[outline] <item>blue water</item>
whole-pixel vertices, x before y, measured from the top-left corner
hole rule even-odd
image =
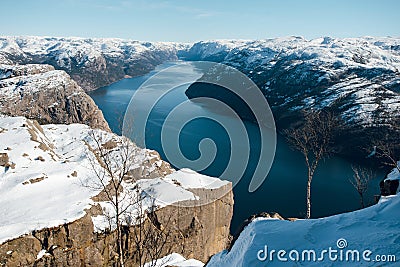
[[[301,154],[290,149],[282,137],[278,135],[276,152],[274,162],[267,178],[259,189],[252,193],[248,192],[249,181],[252,176],[260,153],[259,148],[260,139],[258,126],[246,121],[245,126],[248,133],[251,147],[249,163],[241,180],[234,188],[234,215],[231,225],[231,232],[235,232],[246,218],[256,213],[263,212],[277,212],[285,217],[305,217],[307,169]],[[349,181],[352,176],[351,163],[339,157],[332,157],[321,163],[317,170],[312,183],[312,217],[322,217],[357,209],[360,207],[358,194]],[[211,176],[219,177],[228,163],[231,150],[229,139],[224,129],[214,121],[205,119],[196,119],[187,124],[182,130],[179,139],[179,143],[182,153],[188,158],[194,160],[200,156],[198,145],[202,139],[207,138],[214,140],[218,152],[213,163],[201,172]],[[165,63],[149,74],[133,78],[128,78],[91,92],[90,95],[102,111],[113,132],[121,134],[122,124],[124,113],[132,96],[142,83],[159,70],[171,66],[175,63]],[[177,105],[188,99],[184,93],[187,86],[177,88],[157,103],[150,115],[146,129],[146,147],[158,151],[163,159],[167,160],[161,144],[161,130],[164,121],[169,112]],[[200,103],[191,102],[183,113],[191,112],[201,114],[205,117],[221,116],[218,111],[203,107]],[[370,189],[367,193],[367,203],[373,203],[373,194],[378,194],[379,190],[378,182],[383,178],[383,174],[378,172],[375,179],[370,183]],[[153,101],[151,90],[143,96],[143,101]],[[181,74],[177,73],[176,78]]]

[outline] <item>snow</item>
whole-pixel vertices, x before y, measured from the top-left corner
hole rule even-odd
[[[219,188],[228,184],[229,182],[217,179],[204,175],[198,173],[192,170],[185,168],[182,169],[167,176],[163,179],[174,182],[175,181],[179,183],[183,188],[188,189],[200,188],[213,189]]]
[[[400,68],[400,54],[398,48],[400,44],[400,38],[374,38],[370,37],[352,38],[336,38],[326,37],[309,40],[299,37],[287,37],[263,40],[224,40],[206,41],[195,43],[190,50],[196,59],[209,59],[222,57],[221,62],[240,69],[246,73],[264,74],[267,79],[275,79],[274,73],[284,71],[290,73],[289,79],[298,80],[297,84],[310,83],[311,94],[305,92],[295,98],[288,96],[288,100],[284,102],[274,102],[277,106],[294,111],[300,108],[324,108],[340,103],[343,99],[347,100],[345,106],[340,106],[342,118],[347,122],[363,126],[376,125],[380,123],[387,124],[387,120],[399,113],[400,107],[400,96],[395,91],[399,80],[398,75]],[[268,89],[267,97],[273,96],[277,98],[284,96],[285,92],[277,90],[266,81],[263,76],[258,87]],[[299,102],[304,102],[304,106],[291,107]],[[255,71],[262,67],[263,71]],[[324,84],[334,84],[332,87]],[[276,62],[281,62],[277,67]]]
[[[0,153],[7,153],[9,160],[9,166],[0,166],[0,211],[3,215],[0,219],[0,244],[28,233],[45,228],[54,227],[77,220],[86,214],[85,210],[94,205],[101,205],[106,212],[110,213],[110,203],[104,202],[93,202],[92,197],[98,195],[100,191],[83,185],[89,185],[93,183],[94,171],[89,158],[94,156],[86,144],[93,146],[93,140],[88,136],[91,131],[105,142],[112,139],[118,141],[122,137],[99,130],[92,130],[88,126],[79,124],[63,125],[46,125],[40,126],[32,121],[22,117],[10,117],[0,116]],[[187,189],[191,183],[187,180],[194,179],[192,186],[224,184],[228,182],[212,182],[220,179],[208,177],[186,170],[188,174],[185,179],[184,171],[173,172],[169,178],[160,177],[140,180],[135,183],[123,183],[124,190],[132,190],[136,184],[140,186],[141,193],[150,196],[148,202],[144,203],[145,207],[150,207],[153,198],[157,207],[162,207],[179,201],[199,199],[196,195]],[[154,151],[135,147],[133,168],[141,168],[145,166],[150,169],[155,169],[160,160],[148,166],[149,162],[155,157]],[[110,227],[104,214],[91,217],[98,231]],[[171,177],[175,177],[188,187],[186,188],[172,181]],[[117,148],[109,153],[117,153]],[[102,168],[99,164],[96,168]]]
[[[180,201],[189,200],[195,200],[198,198],[194,194],[171,182],[166,181],[161,178],[157,178],[153,179],[141,179],[134,183],[123,183],[124,192],[122,192],[120,198],[124,200],[120,202],[121,209],[126,210],[126,214],[129,214],[132,220],[132,224],[138,224],[133,219],[138,217],[140,210],[144,211],[148,210],[154,206],[158,208],[164,207]],[[111,219],[115,217],[115,210],[111,202],[107,201],[98,202],[101,205],[104,215],[91,216],[96,232],[101,232],[111,228],[112,230],[116,229],[116,221]],[[144,194],[144,199],[140,204],[135,201],[138,197],[135,190],[136,186],[139,186],[140,190],[139,194]]]
[[[144,192],[152,199],[155,199],[156,202],[154,204],[158,206],[166,206],[171,204],[177,201],[192,200],[196,200],[197,198],[193,193],[186,190],[180,186],[175,184],[171,181],[167,181],[162,178],[158,178],[154,179],[143,179],[138,181],[137,184],[141,187],[139,188],[144,188]]]
[[[57,102],[56,102],[52,103],[52,104],[47,107],[49,108],[53,108],[59,105],[59,103]]]
[[[234,266],[382,266],[382,262],[377,262],[378,258],[395,256],[397,262],[386,262],[384,266],[398,266],[400,246],[400,229],[399,225],[400,213],[400,194],[387,197],[382,197],[379,203],[370,207],[360,210],[319,219],[289,221],[257,219],[250,223],[242,232],[230,251],[224,251],[212,257],[207,266],[227,267]],[[303,251],[312,250],[316,252],[316,257],[323,261],[304,258],[299,257],[299,261],[291,260],[289,253],[293,250],[299,252],[301,257]],[[352,262],[352,258],[340,257],[341,252],[344,256],[349,251],[357,250],[361,260]],[[330,259],[327,254],[321,258],[321,251],[330,249],[337,250],[337,257],[335,261]],[[284,250],[287,262],[281,261],[276,257],[279,250]],[[390,178],[400,179],[400,173],[393,171]],[[272,257],[263,258],[265,249],[269,256],[272,250],[276,250]],[[372,254],[364,260],[362,256],[364,252],[369,250]],[[348,244],[344,248],[343,244]]]
[[[396,168],[395,168],[386,176],[388,177],[384,180],[400,180],[400,173],[398,169]],[[399,162],[398,160],[397,165],[400,166],[400,161]]]
[[[186,260],[184,257],[177,253],[173,253],[171,254],[166,256],[162,258],[157,260],[155,264],[155,267],[166,267],[170,266],[183,267],[203,267],[204,265],[205,264],[200,261],[193,259]],[[149,263],[148,263],[144,265],[146,267],[153,266],[153,264]]]
[[[292,104],[302,102],[306,104],[302,108],[322,108],[336,104],[343,99],[348,99],[350,104],[344,107],[340,107],[343,111],[342,117],[345,121],[365,126],[381,123],[385,124],[386,117],[393,117],[400,109],[400,97],[392,88],[398,88],[398,75],[400,68],[400,38],[378,38],[374,37],[348,38],[336,38],[326,37],[309,40],[296,36],[261,40],[219,40],[203,41],[193,44],[158,42],[144,42],[111,38],[83,38],[71,37],[67,38],[39,37],[30,37],[0,37],[0,59],[5,58],[4,62],[8,62],[15,58],[20,62],[28,62],[32,56],[50,58],[55,61],[54,65],[71,73],[77,68],[82,70],[86,68],[95,66],[99,70],[107,71],[107,64],[110,60],[117,59],[128,65],[133,62],[147,59],[149,55],[156,56],[161,52],[170,54],[172,58],[176,55],[188,53],[189,57],[193,56],[197,60],[205,60],[216,59],[221,62],[238,68],[246,73],[268,74],[274,68],[282,68],[294,73],[292,78],[313,84],[312,89],[318,90],[313,95],[305,94],[299,96],[293,101],[285,101],[280,107],[289,109]],[[11,92],[15,94],[36,90],[26,85],[19,87],[14,83],[7,85],[1,84],[0,87],[7,87],[3,90],[5,96]],[[273,87],[262,79],[265,84],[259,84],[259,88],[268,88],[268,94],[282,95],[286,92],[275,92]],[[7,77],[9,73],[0,71],[0,79]],[[364,87],[368,87],[372,94],[361,92]],[[392,114],[381,118],[380,114],[387,112]],[[313,96],[314,102],[303,99]],[[327,89],[324,84],[336,84]],[[368,73],[369,77],[364,77],[364,73]],[[377,92],[376,87],[383,89]],[[277,62],[284,63],[277,66]],[[347,109],[356,106],[351,110]]]
[[[80,183],[80,179],[84,181],[92,178],[87,168],[87,159],[83,156],[86,151],[81,140],[73,140],[80,138],[87,127],[82,125],[72,125],[58,128],[58,134],[52,134],[55,130],[55,126],[47,126],[43,128],[44,134],[26,119],[21,117],[13,118],[0,118],[0,124],[4,130],[0,135],[1,149],[8,147],[12,150],[2,151],[8,154],[10,162],[15,163],[15,168],[3,169],[0,175],[0,208],[1,214],[8,214],[0,219],[0,243],[41,228],[55,226],[76,220],[85,214],[84,210],[93,202],[89,198],[99,193],[83,188]],[[77,171],[79,177],[68,177],[73,171]],[[68,158],[69,164],[62,163]],[[38,137],[34,138],[30,131]],[[41,180],[37,182],[31,182],[36,179]],[[35,160],[42,157],[43,161]]]
[[[0,38],[0,53],[10,54],[24,58],[27,58],[32,55],[39,56],[46,56],[50,55],[56,62],[57,66],[70,71],[75,65],[89,65],[93,64],[104,65],[103,55],[113,58],[124,58],[128,60],[134,60],[149,52],[153,52],[162,50],[167,51],[173,51],[187,49],[189,44],[183,44],[168,42],[143,42],[131,40],[124,40],[116,38],[94,38],[90,39],[86,38],[70,37],[66,38],[58,37],[39,37],[35,36],[17,37],[6,36]]]
[[[36,260],[38,260],[45,256],[49,255],[50,256],[49,252],[48,254],[47,251],[45,249],[41,249],[43,250],[39,251],[38,256],[37,254]]]
[[[69,75],[64,71],[54,70],[43,73],[33,74],[25,75],[27,76],[9,78],[9,79],[0,80],[0,96],[4,99],[12,99],[21,94],[29,94],[31,95],[40,91],[43,90],[51,91],[66,85],[71,82]]]
[[[201,188],[208,189],[217,189],[228,184],[230,182],[203,175],[189,169],[181,169],[166,176],[152,179],[142,179],[132,183],[124,183],[123,185],[124,191],[121,196],[122,199],[124,195],[126,200],[120,203],[121,207],[126,207],[127,213],[133,218],[138,217],[138,210],[147,210],[154,206],[154,207],[161,208],[182,201],[195,200],[199,200],[199,196],[188,190]],[[99,202],[105,214],[103,215],[92,216],[92,221],[95,227],[95,232],[102,232],[109,228],[114,229],[116,228],[116,222],[109,219],[115,217],[115,210],[114,210],[111,202],[107,201]],[[137,186],[141,189],[139,193],[145,197],[140,208],[133,200],[138,199],[135,190]],[[139,223],[133,221],[132,224]]]

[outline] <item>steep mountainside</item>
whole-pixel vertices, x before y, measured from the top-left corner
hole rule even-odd
[[[0,219],[0,264],[6,266],[79,266],[83,265],[112,266],[115,235],[105,235],[113,225],[112,221],[106,221],[110,204],[101,194],[102,190],[95,186],[96,176],[95,170],[101,171],[104,166],[97,160],[93,136],[100,137],[101,146],[117,161],[125,141],[122,137],[100,130],[94,130],[83,124],[41,126],[37,122],[21,117],[0,117],[0,210],[3,215]],[[124,181],[122,194],[135,194],[136,186],[140,186],[140,194],[147,196],[141,209],[146,210],[152,198],[158,208],[155,217],[159,225],[170,229],[173,251],[205,261],[213,254],[225,248],[229,237],[229,223],[232,216],[233,200],[230,183],[219,179],[205,176],[189,170],[174,171],[167,163],[163,162],[155,151],[139,148],[132,144],[132,155],[128,178]],[[133,215],[139,212],[136,205],[129,206]]]
[[[27,65],[0,65],[0,113],[13,116],[23,116],[37,120],[41,123],[60,123],[64,124],[77,123],[83,123],[95,128],[109,130],[108,124],[105,120],[101,111],[90,97],[77,84],[65,71],[55,70],[52,66],[48,65],[31,64]]]
[[[7,64],[26,64],[30,63],[47,64],[54,66],[57,69],[66,71],[84,90],[89,91],[104,86],[128,76],[135,76],[144,74],[153,69],[157,65],[167,60],[173,60],[177,59],[176,54],[178,50],[184,49],[188,46],[184,44],[168,43],[154,43],[115,39],[56,38],[48,37],[0,37],[0,63]]]
[[[189,60],[210,60],[224,63],[237,68],[250,77],[259,87],[268,100],[279,127],[286,127],[298,118],[301,110],[313,108],[318,109],[328,108],[340,116],[350,128],[347,132],[355,145],[370,142],[371,136],[381,134],[386,130],[390,131],[400,118],[400,38],[369,38],[335,39],[327,37],[309,41],[299,37],[290,37],[267,40],[253,41],[225,41],[203,42],[196,43],[186,52],[182,52],[181,56]],[[199,92],[199,88],[192,86],[187,92],[188,96],[207,96],[208,92]],[[360,130],[366,139],[359,142]],[[369,128],[366,133],[365,128]]]

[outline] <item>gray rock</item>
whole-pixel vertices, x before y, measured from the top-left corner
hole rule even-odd
[[[0,81],[0,112],[6,115],[13,116],[23,116],[28,118],[37,120],[40,124],[62,124],[81,123],[86,124],[92,127],[109,131],[108,125],[104,118],[102,113],[92,99],[77,84],[66,72],[54,70],[53,66],[45,65],[29,64],[31,65],[0,65],[0,74],[3,78]]]

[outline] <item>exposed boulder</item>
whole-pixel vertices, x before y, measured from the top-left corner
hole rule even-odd
[[[380,186],[381,196],[397,195],[395,194],[397,193],[399,186],[399,180],[384,180],[380,182]]]
[[[386,175],[385,179],[380,182],[380,186],[381,196],[385,196],[396,195],[400,190],[399,186],[400,178],[400,171],[398,167],[394,168],[391,172]],[[398,162],[398,166],[400,166],[399,164],[400,162]]]
[[[8,167],[9,162],[9,158],[7,153],[0,153],[0,166],[6,167],[7,165]]]

